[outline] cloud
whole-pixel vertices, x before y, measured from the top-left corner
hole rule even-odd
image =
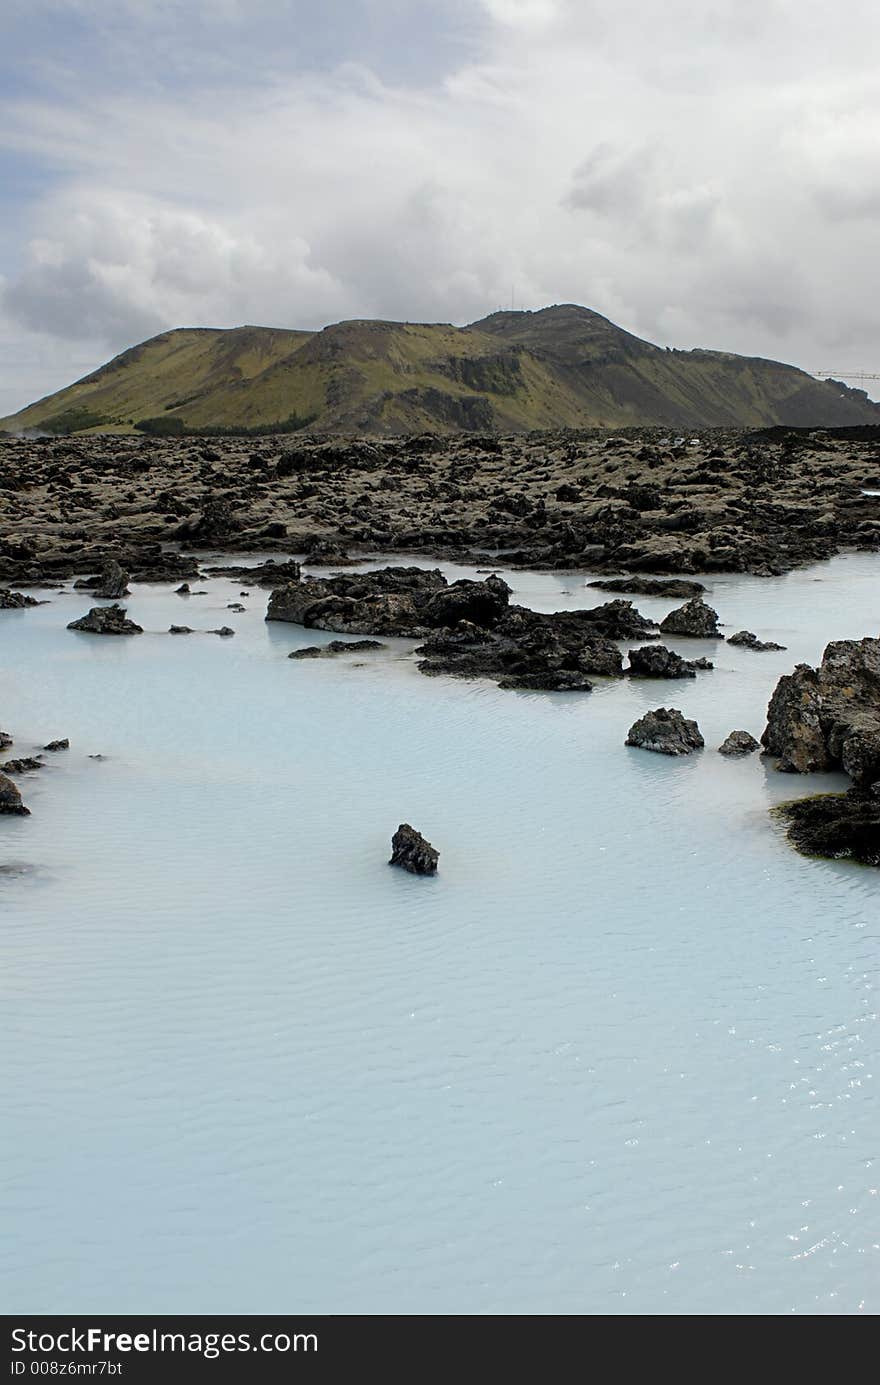
[[[77,0],[78,38],[102,64],[85,83],[75,55],[48,51],[29,90],[16,92],[0,109],[0,145],[42,173],[0,243],[5,262],[0,345],[17,331],[103,354],[171,325],[255,321],[314,327],[346,315],[468,321],[516,298],[524,307],[580,300],[661,344],[712,346],[821,366],[873,366],[880,358],[880,337],[864,289],[873,277],[880,206],[875,190],[874,153],[880,128],[873,57],[880,15],[866,0],[855,0],[839,24],[817,0],[668,1],[662,8],[642,0],[430,0],[339,0],[324,7],[230,0],[222,8],[171,0]],[[48,0],[32,0],[28,24]],[[71,372],[33,384],[62,384]]]

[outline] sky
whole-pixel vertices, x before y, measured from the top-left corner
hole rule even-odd
[[[0,0],[0,415],[71,382],[129,345],[173,326],[257,324],[312,328],[352,316],[465,323],[502,307],[580,302],[659,345],[708,347],[785,360],[811,370],[880,372],[877,269],[880,240],[880,9],[873,0],[853,0],[837,10],[821,0],[350,0],[25,0]]]

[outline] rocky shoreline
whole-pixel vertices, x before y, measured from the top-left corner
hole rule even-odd
[[[283,551],[311,563],[340,566],[360,554],[406,552],[476,563],[491,559],[504,567],[627,573],[640,584],[640,574],[675,574],[683,593],[682,574],[738,571],[772,576],[851,548],[873,550],[880,546],[880,497],[863,493],[880,485],[880,429],[763,432],[708,430],[695,437],[675,437],[658,428],[494,436],[467,434],[370,439],[281,436],[263,439],[159,439],[119,434],[0,439],[0,585],[52,585],[117,560],[134,581],[185,580],[199,575],[194,550],[215,547],[227,552]]]

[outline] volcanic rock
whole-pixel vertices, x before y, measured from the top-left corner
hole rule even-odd
[[[94,595],[100,598],[116,600],[129,595],[128,586],[129,576],[117,561],[111,560],[102,572],[97,584],[94,589]]]
[[[787,822],[787,834],[790,841],[803,854],[838,859],[849,858],[867,865],[880,866],[880,796],[875,785],[872,789],[854,788],[845,793],[814,796],[778,806],[773,812]]]
[[[768,753],[778,757],[778,770],[799,773],[843,769],[857,786],[867,786],[880,780],[880,638],[831,642],[826,648],[818,671],[803,663],[779,680],[768,707],[768,722],[761,741]]]
[[[774,642],[762,642],[753,632],[742,630],[728,637],[727,642],[731,645],[749,648],[757,652],[776,651],[784,651],[786,647]]]
[[[717,626],[718,614],[699,597],[693,597],[683,605],[670,613],[660,624],[660,633],[667,634],[703,638],[723,638]]]
[[[641,578],[633,577],[597,580],[590,582],[588,586],[611,592],[620,592],[659,597],[686,598],[698,596],[706,590],[705,585],[697,581],[672,578]]]
[[[627,675],[632,677],[673,679],[684,678],[694,678],[698,667],[711,669],[712,665],[707,660],[693,661],[686,661],[681,656],[662,645],[651,645],[632,649],[629,654],[629,666],[626,670]]]
[[[306,659],[332,657],[344,653],[358,653],[387,648],[382,642],[368,639],[349,641],[332,640],[326,646],[309,646],[292,652],[287,656],[292,659]]]
[[[0,814],[24,816],[29,815],[30,810],[23,805],[20,792],[16,785],[4,773],[0,772]]]
[[[35,599],[22,593],[5,588],[0,588],[0,609],[21,609],[42,604]]]
[[[678,709],[661,708],[647,713],[631,727],[625,742],[628,745],[672,756],[687,755],[704,746],[704,740],[695,721],[686,719]]]
[[[730,733],[718,748],[719,753],[728,757],[739,757],[751,754],[760,749],[760,744],[749,732],[742,730],[735,730]]]
[[[143,628],[126,618],[126,609],[115,604],[109,607],[93,607],[85,616],[68,624],[67,629],[110,635],[128,635],[143,633]]]
[[[432,875],[436,873],[440,853],[417,831],[409,824],[404,823],[399,826],[392,839],[392,855],[388,864],[398,866],[413,874],[424,875]]]

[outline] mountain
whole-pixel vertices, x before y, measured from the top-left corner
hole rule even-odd
[[[185,328],[168,331],[126,351],[86,378],[0,421],[0,429],[66,432],[95,428],[124,428],[155,419],[148,427],[170,432],[184,428],[307,428],[312,432],[400,433],[638,426],[656,424],[673,428],[725,426],[841,426],[880,423],[880,408],[864,393],[777,362],[700,349],[685,351],[662,348],[637,338],[591,310],[574,305],[559,305],[532,312],[497,312],[468,326],[347,320],[314,332],[248,326],[232,329]]]

